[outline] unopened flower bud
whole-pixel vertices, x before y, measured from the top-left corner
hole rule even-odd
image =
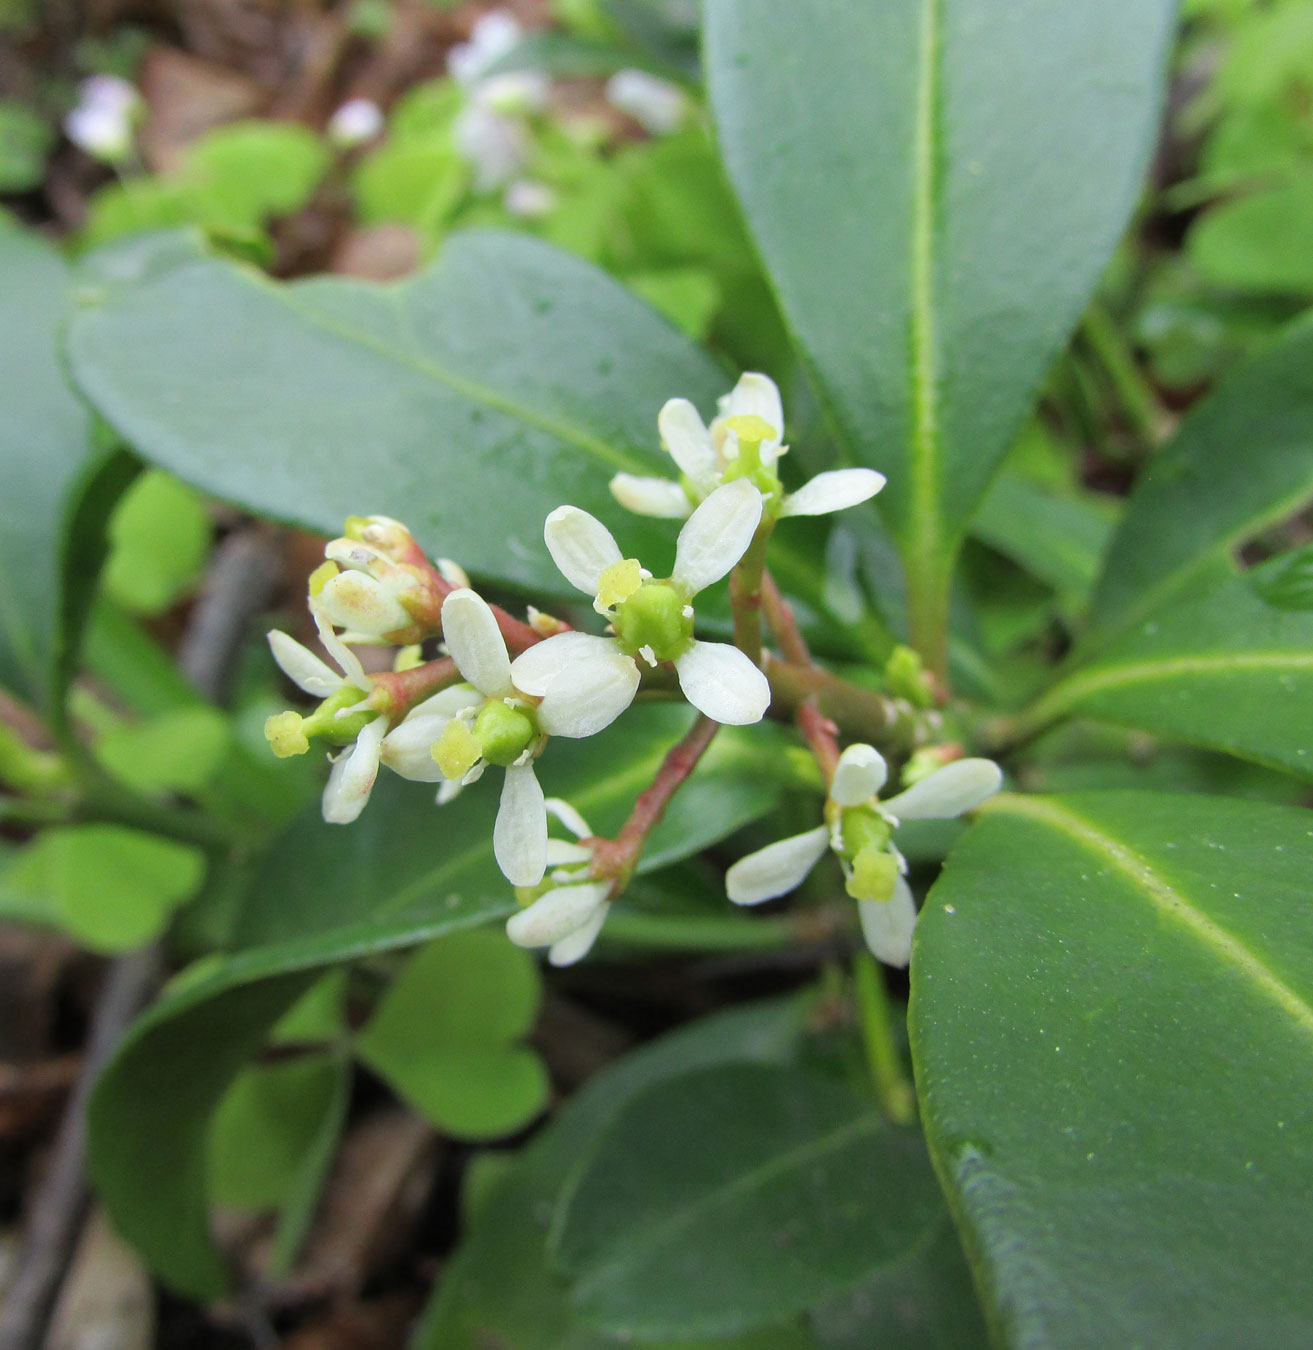
[[[341,105],[335,112],[327,125],[327,134],[330,141],[339,148],[348,149],[364,144],[378,136],[384,125],[384,116],[378,105],[371,100],[364,98],[354,98]]]
[[[894,648],[886,664],[884,675],[886,690],[895,697],[902,698],[917,708],[928,709],[934,706],[934,693],[920,656],[915,650],[903,644]]]

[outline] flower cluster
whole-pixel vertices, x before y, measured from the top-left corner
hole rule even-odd
[[[889,776],[885,759],[870,744],[849,745],[840,757],[826,798],[824,823],[814,829],[767,846],[733,864],[725,875],[728,898],[739,905],[755,905],[783,895],[798,887],[828,850],[839,859],[848,894],[858,901],[862,932],[871,951],[886,964],[907,966],[917,908],[905,878],[907,863],[892,840],[901,821],[916,819],[950,819],[972,810],[998,790],[1003,780],[998,766],[988,759],[962,758],[936,769],[899,794],[881,803],[878,794]]]
[[[566,580],[588,597],[606,632],[582,632],[531,609],[528,625],[489,605],[457,565],[442,558],[431,564],[404,526],[384,516],[352,517],[309,580],[309,608],[329,664],[283,632],[268,634],[273,657],[292,681],[320,703],[310,714],[286,711],[268,719],[265,732],[278,756],[306,753],[313,738],[334,748],[322,805],[325,820],[345,825],[360,816],[382,766],[408,779],[437,784],[439,805],[478,781],[491,765],[503,772],[492,842],[495,861],[522,901],[506,931],[520,945],[546,948],[552,964],[569,964],[587,954],[603,925],[610,901],[632,874],[645,833],[659,815],[634,816],[616,841],[599,840],[569,803],[544,796],[537,766],[553,738],[579,739],[603,732],[631,705],[647,672],[671,671],[685,699],[705,716],[689,735],[702,737],[685,776],[719,724],[746,725],[760,721],[772,701],[771,683],[754,659],[736,645],[697,638],[695,598],[740,566],[736,598],[761,585],[765,545],[778,518],[837,510],[869,499],[884,485],[882,476],[864,468],[824,472],[789,495],[778,478],[784,421],[778,388],[764,375],[748,373],[723,400],[709,429],[689,402],[673,398],[659,412],[659,434],[682,473],[679,481],[617,476],[612,490],[629,507],[682,520],[671,575],[658,577],[622,549],[602,521],[569,504],[551,511],[543,527],[546,549]],[[881,802],[888,766],[872,745],[850,745],[841,755],[834,743],[821,762],[836,762],[820,826],[740,859],[726,874],[728,898],[740,905],[754,905],[794,889],[828,849],[837,856],[871,950],[891,964],[907,964],[916,909],[893,834],[903,819],[952,817],[979,805],[1002,781],[997,765],[976,758],[943,763],[932,750],[904,767],[905,791]],[[400,648],[393,670],[369,674],[353,647],[372,643]],[[504,36],[477,29],[474,51],[455,58],[469,79]],[[420,644],[440,638],[444,655],[424,662]],[[551,838],[553,818],[575,838]],[[658,673],[655,687],[668,694],[673,686]]]
[[[107,164],[120,164],[132,154],[136,126],[145,111],[144,101],[135,86],[117,76],[97,75],[84,80],[79,87],[79,101],[64,119],[64,130],[70,140],[87,154]]]

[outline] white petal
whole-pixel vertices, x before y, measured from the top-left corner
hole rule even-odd
[[[602,881],[558,887],[548,891],[532,904],[507,921],[507,936],[519,946],[528,947],[550,946],[570,936],[591,920],[599,906],[604,905],[611,883]]]
[[[593,735],[608,726],[630,706],[639,686],[640,676],[636,662],[608,643],[605,650],[586,660],[573,663],[553,679],[538,709],[539,726],[550,735],[577,738]]]
[[[382,763],[399,775],[412,781],[443,782],[445,778],[432,755],[432,748],[451,719],[449,715],[439,714],[423,717],[409,716],[383,739],[381,755]]]
[[[486,697],[503,697],[511,693],[510,660],[504,640],[489,606],[476,592],[464,588],[450,593],[443,602],[441,613],[443,637],[461,675]]]
[[[993,761],[979,757],[954,761],[935,771],[905,791],[881,804],[883,810],[901,820],[914,819],[946,819],[956,817],[975,808],[999,789],[1003,780],[1002,772]]]
[[[548,954],[549,963],[555,967],[569,966],[581,960],[591,949],[604,924],[610,907],[604,903],[599,905],[591,917],[573,933],[550,946]]]
[[[327,823],[349,824],[358,818],[368,800],[378,773],[382,740],[386,732],[386,717],[376,717],[361,730],[353,747],[334,764],[322,798],[323,817]]]
[[[547,868],[552,868],[576,865],[592,860],[593,850],[583,845],[549,837],[547,844]]]
[[[744,478],[715,489],[693,513],[679,534],[672,580],[693,595],[725,576],[739,560],[751,542],[762,514],[763,500],[757,488]]]
[[[576,507],[564,505],[551,512],[545,520],[544,535],[547,548],[561,573],[574,586],[590,596],[595,596],[601,573],[609,566],[622,560],[622,554],[613,537],[603,524],[588,513]]]
[[[466,708],[478,707],[483,701],[483,697],[468,685],[460,684],[447,687],[418,704],[408,713],[402,725],[412,720],[437,716],[448,718]]]
[[[366,675],[359,659],[337,635],[327,617],[318,606],[318,596],[310,603],[310,610],[322,644],[345,674],[347,681],[367,692],[373,691],[373,683]]]
[[[893,897],[885,902],[865,900],[858,901],[860,922],[867,946],[880,961],[895,967],[906,967],[910,962],[913,934],[917,912],[912,893],[902,877],[896,879]]]
[[[445,805],[459,795],[465,785],[460,780],[449,780],[444,777],[439,785],[435,800],[437,805]]]
[[[529,647],[516,658],[511,666],[511,680],[517,690],[534,697],[544,697],[553,679],[568,666],[581,661],[601,660],[616,649],[615,640],[581,632],[565,632],[550,637]]]
[[[682,473],[686,475],[701,492],[709,493],[719,481],[717,459],[711,436],[695,406],[688,399],[676,398],[667,401],[658,415],[658,426],[662,441]]]
[[[840,757],[829,794],[830,798],[843,807],[857,806],[874,796],[886,782],[888,773],[887,763],[878,751],[866,744],[855,744],[846,748]]]
[[[795,492],[786,496],[782,505],[781,516],[811,516],[832,513],[860,504],[877,494],[885,486],[886,478],[872,469],[852,468],[825,472],[815,476]]]
[[[796,888],[812,869],[829,847],[829,829],[823,825],[811,831],[774,843],[747,856],[732,865],[726,873],[726,889],[729,900],[740,905],[754,905],[783,895]]]
[[[321,698],[327,698],[344,685],[345,680],[305,647],[287,634],[275,629],[266,635],[274,658],[281,670],[303,691]]]
[[[578,838],[582,839],[593,836],[593,831],[580,812],[568,802],[560,798],[551,798],[545,800],[545,807],[548,813],[560,822]]]
[[[408,627],[412,622],[410,615],[387,586],[364,572],[349,570],[338,573],[325,584],[316,601],[330,620],[338,626],[377,637]]]
[[[502,872],[513,886],[535,886],[543,877],[546,867],[547,821],[543,795],[531,764],[507,767],[494,829],[493,844],[495,858]]]
[[[718,722],[729,725],[746,725],[760,721],[770,704],[770,687],[766,677],[742,651],[727,644],[695,641],[689,649],[674,662],[681,688],[690,703],[701,712]]]
[[[613,495],[622,506],[634,513],[657,518],[686,518],[692,507],[682,485],[667,479],[638,476],[620,472],[611,479],[610,486]]]
[[[784,420],[781,396],[775,382],[764,374],[749,372],[743,374],[726,401],[722,414],[729,417],[754,415],[760,417],[775,430],[777,441],[783,438]]]

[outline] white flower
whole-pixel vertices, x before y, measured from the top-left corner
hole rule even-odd
[[[327,136],[332,143],[343,149],[349,149],[374,139],[383,130],[384,116],[378,104],[369,99],[357,97],[349,100],[338,108],[331,117],[327,126]]]
[[[473,172],[472,186],[476,193],[486,193],[506,185],[519,174],[529,158],[531,146],[527,131],[521,122],[484,107],[471,105],[461,110],[453,127],[453,138],[456,151],[471,165]]]
[[[740,480],[717,489],[696,509],[679,534],[674,571],[667,580],[654,580],[635,559],[625,559],[608,529],[588,513],[568,505],[558,508],[547,517],[544,540],[555,562],[570,583],[594,598],[594,609],[609,618],[616,636],[604,638],[577,633],[560,634],[530,648],[515,661],[514,677],[519,688],[548,702],[569,699],[592,704],[594,718],[605,726],[630,704],[639,684],[638,657],[653,665],[662,660],[672,660],[684,695],[700,711],[718,722],[739,725],[760,721],[770,703],[770,687],[764,675],[743,652],[727,644],[695,640],[692,597],[727,574],[748,548],[761,517],[761,495],[750,483]],[[588,689],[586,701],[576,691]]]
[[[414,618],[403,599],[418,594],[421,584],[413,570],[392,560],[384,549],[368,542],[347,536],[330,541],[325,548],[326,559],[337,566],[318,569],[311,579],[312,604],[332,622],[346,630],[345,641],[376,642],[404,633],[413,626]]]
[[[518,179],[508,185],[503,197],[503,204],[509,213],[520,218],[533,219],[549,214],[557,206],[558,198],[554,190],[546,184],[530,179]]]
[[[860,744],[848,747],[840,757],[825,806],[826,825],[764,847],[733,864],[726,874],[727,895],[735,904],[753,905],[784,895],[798,886],[828,849],[838,855],[849,894],[858,900],[861,925],[867,945],[880,960],[895,967],[908,965],[917,907],[904,877],[907,865],[891,839],[903,819],[951,819],[977,807],[1001,787],[1002,775],[997,765],[986,759],[962,759],[947,764],[889,800],[880,803],[877,795],[887,779],[887,763],[872,746]]]
[[[469,42],[452,46],[447,55],[446,62],[448,75],[462,85],[472,86],[498,61],[515,47],[523,37],[523,31],[514,16],[508,11],[498,9],[483,14],[472,27]]]
[[[431,752],[445,778],[465,784],[475,781],[490,762],[506,769],[493,837],[494,855],[504,875],[514,886],[531,887],[540,883],[547,864],[547,818],[543,796],[532,763],[546,741],[540,713],[513,683],[509,654],[491,609],[473,590],[459,589],[448,595],[442,607],[443,638],[459,671],[481,696],[477,705],[464,708],[446,724]]]
[[[777,472],[778,460],[788,449],[782,443],[784,420],[779,390],[767,375],[749,372],[741,376],[734,389],[719,400],[720,414],[708,429],[694,405],[683,397],[668,400],[657,418],[662,442],[681,473],[683,482],[620,473],[611,480],[611,490],[621,505],[640,515],[681,518],[730,477],[750,479],[763,494],[768,514],[777,517],[829,514],[862,503],[878,493],[886,483],[884,476],[871,469],[853,468],[821,472],[793,493],[784,493]]]
[[[584,844],[548,839],[549,887],[507,922],[507,934],[513,942],[524,947],[549,947],[548,960],[555,966],[571,965],[584,957],[591,948],[604,923],[608,910],[609,880],[594,881],[588,876],[593,850]],[[545,804],[548,813],[558,818],[580,841],[592,837],[592,830],[576,810],[561,799],[548,799]]]
[[[64,119],[64,130],[71,141],[88,154],[107,163],[121,162],[131,153],[134,127],[144,108],[140,94],[132,84],[115,76],[99,75],[83,81],[79,87],[79,102]]]
[[[605,96],[614,107],[630,116],[652,135],[665,135],[677,130],[684,121],[689,109],[688,96],[676,85],[640,69],[625,69],[614,74],[606,83]]]

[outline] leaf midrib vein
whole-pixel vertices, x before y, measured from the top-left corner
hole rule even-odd
[[[627,455],[606,442],[575,426],[544,415],[514,402],[498,392],[432,362],[373,338],[360,330],[332,321],[309,305],[299,303],[293,292],[271,289],[273,294],[292,311],[313,327],[360,347],[396,364],[437,381],[461,396],[573,445],[613,468],[639,474],[651,473],[651,465]],[[395,293],[397,307],[404,307],[404,295]]]
[[[1238,938],[1192,905],[1187,897],[1160,877],[1147,859],[1072,810],[1040,797],[1005,794],[988,807],[991,811],[1027,817],[1059,830],[1121,871],[1148,900],[1160,914],[1184,927],[1293,1019],[1303,1032],[1313,1037],[1313,1007],[1261,961]]]

